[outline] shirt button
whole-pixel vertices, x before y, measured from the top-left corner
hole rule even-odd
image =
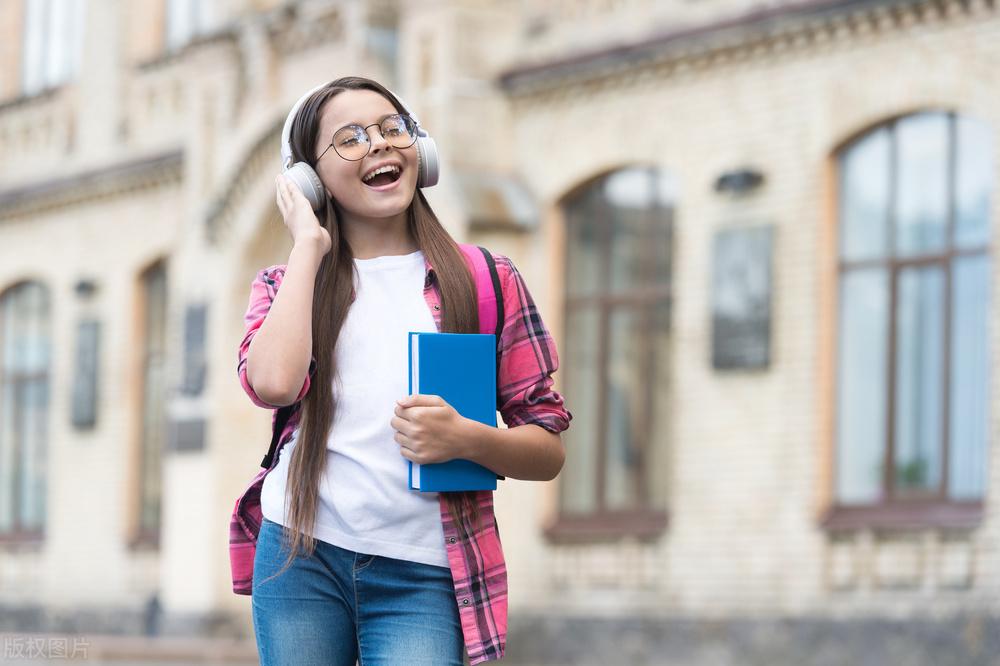
[[[433,308],[436,311],[440,310],[440,305],[434,305]]]
[[[448,542],[452,544],[456,543],[457,539],[454,537],[450,537],[448,540]]]
[[[463,599],[462,602],[463,605],[467,605],[470,603],[469,599],[465,598],[467,599]]]

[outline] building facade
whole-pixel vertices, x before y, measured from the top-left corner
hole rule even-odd
[[[230,593],[226,527],[233,502],[253,475],[269,440],[269,414],[250,405],[235,379],[235,360],[250,283],[258,268],[285,260],[290,244],[272,199],[280,130],[290,105],[310,86],[356,72],[384,81],[403,96],[438,142],[444,160],[441,184],[426,193],[452,235],[513,257],[561,352],[556,384],[573,413],[563,473],[551,484],[504,480],[496,503],[510,575],[511,653],[544,660],[658,663],[653,655],[694,664],[711,644],[728,654],[769,653],[799,664],[827,640],[874,655],[921,655],[931,663],[979,663],[1000,648],[1000,462],[995,442],[998,311],[992,258],[998,213],[1000,20],[993,0],[911,0],[744,3],[447,0],[407,3],[368,0],[323,2],[46,0],[4,3],[0,12],[0,314],[0,601],[9,628],[77,627],[251,635],[248,599]]]

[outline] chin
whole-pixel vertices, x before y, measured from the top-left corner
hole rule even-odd
[[[390,206],[369,207],[364,210],[357,211],[357,214],[362,217],[369,218],[384,219],[393,218],[406,213],[409,204],[400,206]]]

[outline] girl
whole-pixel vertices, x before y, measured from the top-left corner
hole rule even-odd
[[[295,162],[306,162],[315,172],[316,212],[298,185],[284,175],[277,176],[277,204],[294,242],[287,264],[261,270],[253,283],[238,368],[241,383],[255,404],[271,408],[296,406],[280,436],[278,453],[236,505],[237,530],[256,535],[252,580],[253,623],[262,665],[463,664],[463,645],[472,664],[503,657],[506,637],[506,573],[490,492],[425,494],[407,488],[407,460],[423,464],[465,457],[509,478],[553,480],[565,461],[561,436],[572,417],[551,385],[558,363],[557,352],[522,279],[508,258],[495,255],[506,314],[499,342],[498,407],[509,429],[492,428],[464,418],[437,395],[407,395],[407,331],[479,332],[475,284],[457,244],[438,221],[418,187],[437,180],[415,142],[422,131],[397,97],[375,81],[353,77],[335,80],[310,94],[292,112],[288,147]]]

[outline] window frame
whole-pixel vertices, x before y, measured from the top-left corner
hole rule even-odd
[[[645,461],[652,451],[653,425],[652,421],[656,391],[669,389],[656,386],[654,381],[658,355],[667,352],[657,348],[652,328],[657,306],[666,306],[668,323],[673,309],[673,287],[672,283],[675,201],[667,205],[654,193],[652,205],[644,210],[643,234],[651,234],[655,224],[667,224],[670,256],[665,260],[670,268],[666,282],[656,283],[657,258],[654,242],[642,243],[642,273],[637,285],[625,290],[611,291],[610,280],[612,261],[612,207],[605,192],[596,197],[599,206],[594,213],[600,246],[598,291],[584,295],[565,293],[563,317],[566,322],[578,310],[596,308],[598,324],[598,406],[596,446],[590,453],[596,456],[593,484],[596,508],[588,512],[567,511],[564,507],[562,492],[565,481],[561,479],[555,519],[544,531],[545,538],[554,543],[583,543],[617,541],[627,537],[648,541],[657,539],[669,525],[668,513],[665,507],[656,507],[652,504]],[[610,325],[613,312],[636,312],[643,332],[640,356],[651,360],[643,365],[642,428],[634,436],[632,451],[636,461],[629,471],[629,480],[636,488],[637,505],[629,508],[609,508],[607,494],[607,461],[609,442],[606,436],[609,416],[608,386]],[[569,238],[569,225],[574,224],[567,210],[596,189],[603,188],[608,179],[623,171],[642,170],[654,181],[654,190],[663,174],[661,167],[654,165],[626,165],[589,180],[564,198],[559,207]],[[564,261],[564,283],[569,284],[569,261]],[[561,250],[568,256],[568,240]]]
[[[215,17],[211,3],[195,0],[164,0],[163,43],[167,52],[176,52],[185,48],[188,44],[202,36],[211,32],[215,24]],[[177,20],[180,16],[184,16],[187,21],[177,26]]]
[[[833,244],[834,281],[839,286],[846,271],[877,268],[886,271],[888,283],[886,367],[882,370],[886,384],[886,403],[883,465],[879,500],[865,504],[841,504],[836,494],[837,460],[839,443],[836,429],[841,407],[836,398],[839,389],[841,360],[835,351],[831,375],[832,391],[830,503],[820,520],[821,527],[832,531],[868,528],[883,529],[918,529],[927,528],[970,529],[982,522],[984,499],[958,500],[949,498],[949,473],[951,461],[951,398],[950,381],[952,365],[953,285],[956,260],[967,257],[992,257],[992,236],[984,244],[973,247],[958,247],[956,243],[956,213],[958,209],[958,124],[963,116],[952,110],[929,109],[901,115],[866,129],[847,142],[832,156],[834,189],[832,220],[835,238],[839,239],[843,229],[844,176],[843,159],[862,140],[886,128],[889,138],[889,191],[885,255],[879,258],[844,259],[839,242]],[[934,490],[909,490],[899,494],[895,477],[897,391],[898,311],[901,273],[909,268],[939,265],[944,273],[942,318],[944,331],[942,337],[941,432],[939,436],[940,481]],[[898,126],[901,121],[920,115],[943,115],[947,123],[947,139],[945,244],[942,249],[903,254],[897,247],[897,230],[899,147]],[[840,326],[842,297],[837,286],[832,320],[834,341]]]
[[[51,322],[51,296],[49,290],[42,282],[35,280],[24,280],[16,283],[0,292],[0,405],[8,399],[7,390],[12,392],[11,400],[16,400],[19,393],[15,388],[40,380],[45,383],[47,395],[51,396],[51,374],[52,360],[50,356],[44,370],[18,373],[9,372],[3,360],[6,341],[4,336],[3,316],[5,300],[12,297],[18,289],[38,287],[41,291],[45,304],[44,330],[51,340],[52,331]],[[13,530],[0,531],[0,544],[7,546],[30,546],[44,542],[47,514],[42,516],[42,528],[25,528],[22,519],[20,497],[20,493],[24,480],[20,472],[21,467],[20,462],[26,454],[21,430],[18,426],[23,425],[23,419],[18,417],[22,411],[15,408],[15,424],[13,442],[13,467],[15,471],[13,487],[8,491],[12,493]],[[42,456],[43,473],[47,487],[48,481],[47,466],[48,456]],[[47,423],[51,420],[51,401],[47,401],[44,417]],[[46,427],[46,433],[51,432],[51,427]],[[43,445],[48,450],[48,440]],[[9,492],[1,488],[0,492]]]
[[[27,97],[39,95],[67,84],[77,77],[84,47],[86,15],[86,0],[31,0],[35,4],[37,15],[28,8],[28,2],[24,6],[20,52],[20,92]],[[58,24],[53,24],[53,12],[58,11],[62,19]],[[37,48],[37,53],[28,53],[29,45]],[[53,63],[57,56],[61,56],[59,62]]]
[[[143,270],[139,277],[140,311],[137,357],[137,377],[139,384],[139,393],[136,405],[137,410],[136,463],[135,471],[134,520],[129,546],[134,549],[158,549],[160,542],[160,532],[162,528],[162,483],[163,463],[166,441],[167,412],[161,403],[159,424],[147,423],[147,414],[149,378],[152,366],[158,362],[161,367],[160,380],[163,384],[164,394],[167,385],[166,366],[169,308],[169,271],[166,259],[159,259]],[[162,305],[162,349],[155,349],[150,345],[151,297],[153,282],[162,279],[163,298]],[[150,490],[146,482],[146,466],[151,465],[158,470],[162,482],[156,493],[157,514],[155,524],[144,523],[144,507]],[[154,453],[153,447],[159,441],[158,459],[150,464],[149,459]],[[159,436],[150,438],[149,434],[155,427],[159,427]]]

